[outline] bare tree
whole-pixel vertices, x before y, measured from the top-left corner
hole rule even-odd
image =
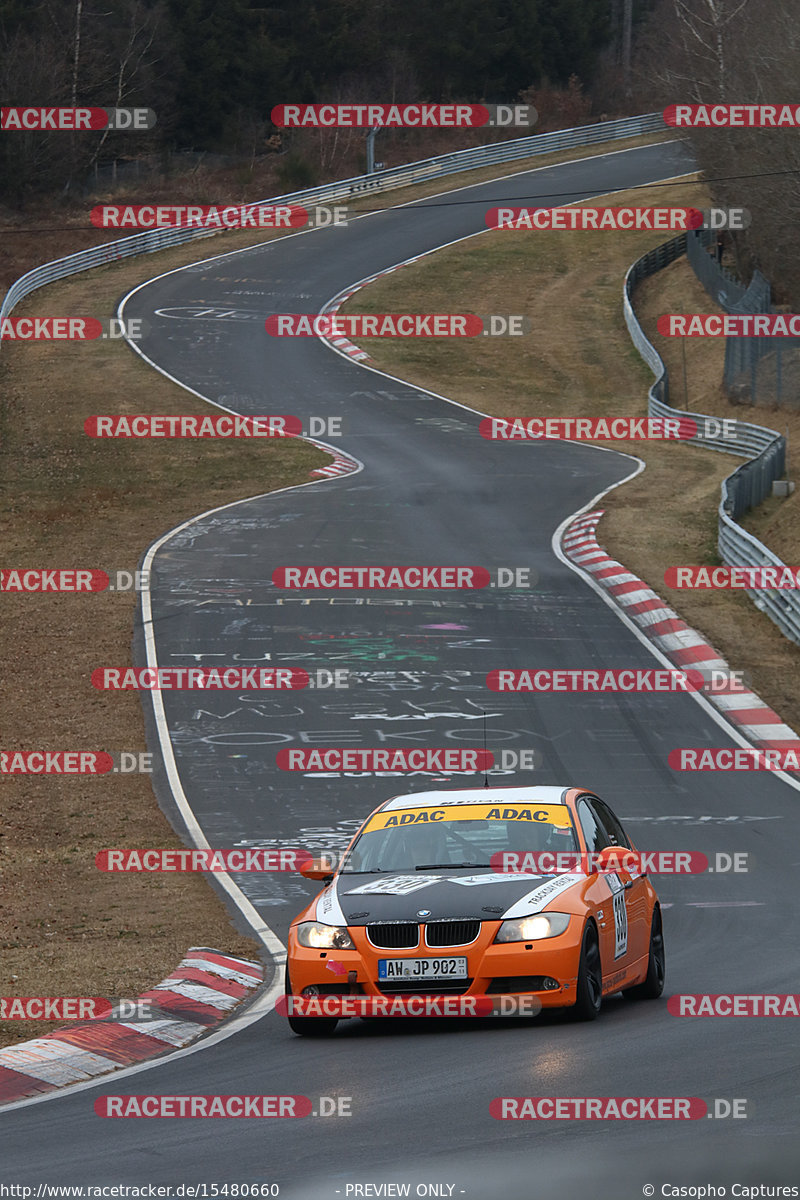
[[[83,5],[83,0],[76,0],[75,21],[75,29],[73,45],[73,63],[72,72],[71,103],[74,107],[77,103],[78,81],[80,53],[81,24]]]
[[[159,32],[159,11],[145,7],[139,0],[131,0],[128,6],[127,19],[127,28],[114,53],[110,57],[108,81],[114,89],[114,104],[107,107],[120,107],[141,85],[143,73],[154,61],[153,49]],[[97,142],[91,163],[95,163],[101,155],[110,131],[106,128]]]
[[[684,48],[687,58],[695,57],[712,65],[711,77],[716,77],[716,101],[723,102],[727,99],[728,75],[726,68],[726,31],[748,4],[748,0],[673,0],[675,13],[679,23]]]
[[[648,107],[678,102],[702,104],[730,103],[783,105],[796,92],[800,70],[800,30],[797,0],[770,0],[768,20],[760,0],[662,0],[638,38],[633,60],[640,102]],[[748,208],[753,221],[748,231],[731,239],[737,272],[746,282],[756,266],[771,280],[776,301],[800,305],[800,148],[795,128],[734,128],[693,129],[686,132],[716,204]]]
[[[624,87],[626,98],[630,97],[632,92],[631,79],[632,18],[633,8],[633,0],[624,0],[622,39],[622,59]]]

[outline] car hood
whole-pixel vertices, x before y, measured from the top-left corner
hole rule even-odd
[[[432,921],[457,918],[486,921],[527,915],[540,911],[556,897],[586,878],[581,874],[562,874],[555,876],[464,871],[439,873],[433,871],[394,875],[348,874],[338,876],[317,902],[316,919],[329,923],[364,925],[389,921]]]

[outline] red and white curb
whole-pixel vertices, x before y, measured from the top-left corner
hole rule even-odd
[[[372,283],[398,270],[402,267],[417,261],[424,256],[420,255],[403,261],[363,279],[346,291],[338,295],[323,308],[320,315],[335,315],[344,303],[360,290]],[[373,361],[368,353],[344,337],[328,338],[324,336],[321,340],[344,355],[356,361]]]
[[[182,1048],[222,1022],[264,980],[261,964],[239,959],[202,947],[192,947],[170,976],[137,999],[149,1002],[151,1015],[145,1019],[120,1021],[110,1017],[65,1027],[23,1043],[0,1049],[0,1105],[46,1093],[164,1054],[171,1048]]]
[[[561,541],[564,552],[570,561],[587,573],[610,594],[624,612],[671,662],[680,668],[730,670],[728,663],[698,632],[689,626],[644,582],[611,557],[597,542],[595,534],[604,509],[580,515],[565,528]],[[708,693],[707,698],[737,729],[740,734],[761,749],[800,749],[800,738],[755,692],[743,691],[732,695]]]
[[[327,466],[309,471],[310,475],[328,478],[341,476],[355,472],[359,469],[359,464],[341,451],[310,439],[305,439],[311,444],[333,455],[333,462]]]
[[[331,338],[326,337],[321,339],[341,353],[356,361],[371,360],[370,355],[345,337],[339,336]],[[323,310],[325,315],[336,314],[344,303],[364,285],[359,284],[346,292],[341,294],[330,307]]]

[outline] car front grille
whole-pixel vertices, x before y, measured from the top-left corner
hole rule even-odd
[[[430,922],[425,927],[425,939],[428,946],[439,948],[443,947],[464,946],[476,940],[479,935],[482,923],[478,920],[461,919],[457,920]]]
[[[377,948],[384,949],[408,949],[416,947],[419,941],[419,926],[415,923],[395,922],[382,924],[373,924],[366,927],[368,940]]]
[[[430,948],[438,948],[464,946],[474,942],[480,934],[481,922],[475,919],[455,919],[430,922],[423,926],[426,945]],[[405,922],[389,922],[378,924],[371,924],[366,927],[368,939],[377,949],[409,949],[417,947],[420,940],[420,928],[417,923]]]

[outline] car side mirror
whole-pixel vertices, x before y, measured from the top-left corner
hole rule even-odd
[[[334,877],[334,870],[329,859],[314,859],[302,867],[299,872],[302,877],[312,880],[330,882]]]
[[[593,854],[592,861],[596,870],[601,871],[628,870],[626,860],[631,861],[635,854],[628,846],[608,846]]]

